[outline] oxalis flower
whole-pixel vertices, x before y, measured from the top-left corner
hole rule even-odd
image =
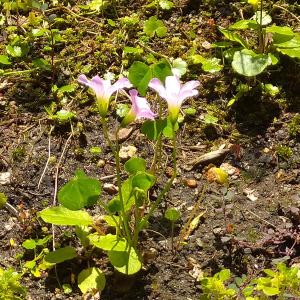
[[[148,86],[156,91],[160,96],[162,98],[166,100],[168,104],[169,117],[174,124],[177,120],[180,108],[182,104],[185,99],[191,97],[195,96],[199,93],[195,88],[200,85],[200,81],[189,81],[182,85],[178,77],[174,75],[175,76],[167,76],[165,80],[165,87],[159,79],[155,78],[150,81]]]
[[[151,111],[150,106],[146,99],[138,96],[138,92],[135,88],[129,91],[129,93],[132,104],[130,111],[128,113],[124,118],[122,122],[123,127],[134,121],[138,119],[147,119],[154,120],[154,119],[156,115],[155,113]]]
[[[111,97],[113,93],[120,89],[126,88],[130,88],[132,86],[130,82],[127,78],[122,78],[117,81],[113,84],[112,85],[110,80],[105,80],[101,78],[97,75],[98,76],[95,76],[90,80],[84,75],[83,74],[78,77],[78,82],[82,84],[91,88],[94,92],[96,96],[96,102],[99,112],[102,117],[106,116],[108,110],[110,97]]]

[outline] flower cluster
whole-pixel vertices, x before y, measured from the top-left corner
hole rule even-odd
[[[196,96],[199,92],[195,89],[200,85],[199,81],[190,81],[182,85],[178,77],[174,75],[172,76],[167,76],[165,80],[165,86],[159,79],[154,78],[150,81],[148,86],[157,92],[161,97],[167,101],[170,120],[174,123],[177,121],[180,108],[184,100],[190,97]],[[121,89],[133,87],[128,78],[121,78],[112,85],[110,80],[106,80],[102,79],[98,76],[93,77],[90,81],[85,75],[79,75],[78,82],[91,88],[94,92],[96,96],[96,103],[101,117],[106,117],[109,106],[109,102],[112,94]],[[127,115],[123,118],[122,125],[124,126],[138,119],[147,119],[154,120],[156,115],[150,108],[150,106],[146,99],[138,96],[137,90],[131,89],[129,94],[132,104],[131,108]]]

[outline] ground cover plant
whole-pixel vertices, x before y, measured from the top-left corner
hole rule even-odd
[[[300,233],[300,152],[299,136],[300,86],[300,7],[297,1],[195,1],[191,0],[93,1],[25,1],[0,0],[0,146],[0,299],[295,299],[300,297],[299,237]]]

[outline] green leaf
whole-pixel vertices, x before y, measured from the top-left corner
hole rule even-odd
[[[126,116],[130,109],[128,105],[129,104],[122,103],[118,103],[117,106],[116,112],[119,117],[122,118]]]
[[[180,217],[180,213],[177,209],[173,208],[170,208],[166,210],[165,215],[164,215],[166,219],[171,220],[169,221],[173,222],[177,221]]]
[[[68,122],[73,118],[75,117],[75,114],[73,112],[66,110],[63,109],[59,110],[56,114],[52,116],[52,119],[57,120],[59,123],[64,124]]]
[[[133,157],[126,161],[126,162],[124,166],[125,170],[130,174],[135,174],[139,171],[143,171],[142,172],[146,170],[146,162],[143,158]]]
[[[94,268],[91,268],[85,269],[80,272],[78,276],[78,286],[80,289],[82,293],[92,292],[97,291],[101,291],[105,288],[106,281],[105,277],[102,271],[98,268],[92,267]]]
[[[47,254],[44,259],[45,259],[46,262],[53,263],[59,263],[63,262],[67,260],[70,260],[76,257],[77,257],[77,253],[75,249],[74,248],[70,246],[67,246],[63,248],[60,248],[54,251]]]
[[[263,288],[262,289],[265,295],[270,296],[278,295],[280,292],[278,287],[273,287],[263,286]]]
[[[101,187],[100,182],[96,179],[86,176],[84,172],[80,171],[76,171],[75,177],[66,184],[61,188],[58,194],[58,201],[65,207],[72,210],[78,210],[84,207],[88,207],[94,205],[97,201],[101,193]]]
[[[156,16],[151,16],[144,24],[144,31],[148,36],[152,37],[156,34],[158,37],[162,37],[166,36],[167,32],[167,29],[164,24],[162,20],[158,20]]]
[[[64,207],[50,207],[52,208],[47,208],[41,211],[39,214],[43,221],[56,225],[68,225],[73,226],[77,225],[79,226],[81,225],[86,226],[91,225],[93,224],[93,220],[89,214],[87,212],[83,211],[73,211],[68,209]]]
[[[135,61],[131,66],[129,69],[129,73],[128,78],[133,85],[138,89],[139,93],[143,96],[145,96],[147,88],[148,88],[148,84],[152,77],[152,71],[150,67],[144,63],[139,61]]]
[[[183,76],[187,71],[187,63],[183,60],[180,58],[176,58],[178,59],[174,59],[172,63],[172,72],[173,74],[178,76],[179,77]]]
[[[122,183],[122,187],[121,188],[124,206],[125,211],[129,211],[134,203],[134,198],[132,192],[132,177],[130,177]],[[119,195],[118,195],[115,197],[109,202],[108,207],[109,211],[112,213],[119,212],[121,209],[121,205]]]
[[[122,252],[116,251],[109,251],[108,254],[110,261],[115,268],[120,272],[124,274],[131,275],[136,273],[141,269],[142,265],[142,264],[134,248],[132,247],[131,246],[130,251],[131,252],[126,251]]]
[[[231,273],[229,269],[224,269],[222,270],[218,273],[218,275],[219,279],[223,282],[229,279],[231,275]]]
[[[0,192],[0,210],[5,205],[7,201],[7,197],[4,193]]]
[[[169,10],[174,7],[174,3],[172,1],[166,0],[159,0],[159,5],[162,9],[167,10]]]
[[[106,251],[112,251],[110,250],[117,251],[122,251],[120,252],[126,251],[129,247],[126,240],[123,238],[118,238],[116,235],[108,234],[104,236],[100,236],[99,234],[95,233],[94,234],[90,234],[88,237],[90,241],[90,243],[96,247]]]
[[[32,61],[32,63],[34,66],[43,70],[51,70],[51,64],[49,62],[42,58],[37,58]]]
[[[190,58],[193,64],[202,64],[202,70],[210,73],[214,73],[218,72],[224,68],[222,67],[224,66],[220,65],[221,60],[216,58],[204,58],[203,56],[196,54],[197,55],[192,55]]]
[[[183,110],[186,115],[190,116],[194,116],[197,112],[197,110],[193,107],[189,107],[187,108],[186,108]]]
[[[32,250],[36,248],[36,244],[35,240],[31,239],[26,239],[28,240],[25,240],[22,244],[23,247],[28,250]]]
[[[89,245],[89,241],[88,236],[90,233],[90,227],[84,226],[76,226],[75,229],[75,233],[76,235],[79,239],[83,247],[88,247]]]
[[[286,49],[282,48],[277,48],[277,52],[278,51],[283,54],[293,58],[300,58],[300,47],[298,48],[291,49],[285,48]]]
[[[69,85],[65,85],[59,88],[58,91],[63,94],[64,93],[70,93],[75,91],[76,87],[76,85],[75,84],[71,84]]]
[[[104,215],[103,218],[103,219],[108,225],[113,227],[117,227],[120,221],[120,217],[118,216],[114,216],[114,219],[112,216],[108,215]]]
[[[244,48],[248,48],[249,47],[246,41],[241,37],[237,34],[233,32],[229,31],[231,30],[227,30],[220,28],[219,27],[220,32],[228,39],[231,41],[237,42],[238,43],[244,47]]]
[[[268,55],[264,54],[257,54],[255,53],[251,50],[244,49],[240,51],[236,51],[233,57],[232,66],[235,71],[240,74],[246,76],[255,76],[263,72],[267,66],[271,65],[272,64],[272,60],[271,59]]]
[[[273,44],[278,47],[281,48],[299,48],[300,46],[300,36],[299,34],[295,34],[295,35],[292,39],[286,40],[287,39],[281,40],[283,39],[278,40],[278,39],[273,41]]]
[[[11,61],[10,61],[8,56],[6,55],[0,55],[0,64],[6,65],[10,65],[11,63]]]
[[[126,46],[125,48],[124,46],[123,52],[129,54],[139,54],[143,53],[143,49],[135,47],[130,47]]]
[[[150,140],[152,140],[156,141],[161,134],[163,130],[167,124],[167,119],[163,120],[157,119],[159,120],[151,121],[149,120],[144,122],[141,128],[141,132],[147,136]]]
[[[48,241],[52,239],[52,235],[46,235],[48,236],[43,237],[45,238],[39,239],[35,241],[37,246],[45,246],[48,242]]]
[[[240,20],[228,27],[229,30],[239,30],[252,29],[256,30],[259,29],[260,26],[259,25],[255,20]]]
[[[211,114],[207,114],[204,116],[204,120],[205,124],[211,124],[216,125],[218,121],[218,118],[214,116]]]
[[[143,190],[146,191],[152,187],[155,184],[156,178],[155,176],[149,173],[143,172],[144,173],[139,173],[134,176],[132,180],[132,187],[135,188],[135,187]]]
[[[88,3],[87,8],[88,9],[96,11],[100,11],[106,8],[108,4],[109,3],[105,0],[92,0],[92,1]]]
[[[172,70],[170,65],[168,61],[164,59],[162,59],[157,63],[151,66],[152,70],[152,78],[158,78],[161,82],[165,82],[165,78],[172,75]]]
[[[165,127],[163,129],[163,135],[168,138],[173,138],[173,128],[172,130],[173,125],[170,119],[168,117],[167,119],[167,123]],[[179,128],[179,126],[177,122],[176,123],[174,127],[175,133]]]

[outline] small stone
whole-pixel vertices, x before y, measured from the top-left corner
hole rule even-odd
[[[128,146],[122,146],[119,152],[119,157],[124,160],[128,159],[132,157],[136,154],[137,150],[138,149],[134,146],[130,145]]]
[[[97,167],[101,168],[105,166],[105,161],[102,159],[100,159],[97,163]]]
[[[152,248],[145,250],[143,253],[144,262],[147,263],[148,263],[154,259],[158,256],[158,252],[155,248]]]
[[[135,128],[132,127],[128,127],[130,128],[121,128],[118,133],[118,138],[119,142],[122,142],[129,138],[132,133],[133,133],[133,129]],[[111,140],[115,141],[115,136],[111,136]]]
[[[113,195],[117,193],[118,191],[118,187],[113,184],[109,183],[104,183],[103,188],[104,191],[111,195]]]
[[[198,246],[198,247],[203,248],[204,246],[204,245],[203,241],[199,238],[197,238],[196,241],[195,241]]]
[[[0,184],[3,185],[9,184],[11,181],[11,172],[3,172],[1,173],[0,174]]]
[[[198,183],[197,182],[195,179],[184,179],[184,184],[189,187],[192,188],[196,188]]]
[[[244,254],[248,254],[248,255],[252,253],[252,252],[251,248],[245,248],[244,250]]]
[[[170,178],[173,176],[173,168],[171,167],[167,167],[165,171],[166,176]]]

